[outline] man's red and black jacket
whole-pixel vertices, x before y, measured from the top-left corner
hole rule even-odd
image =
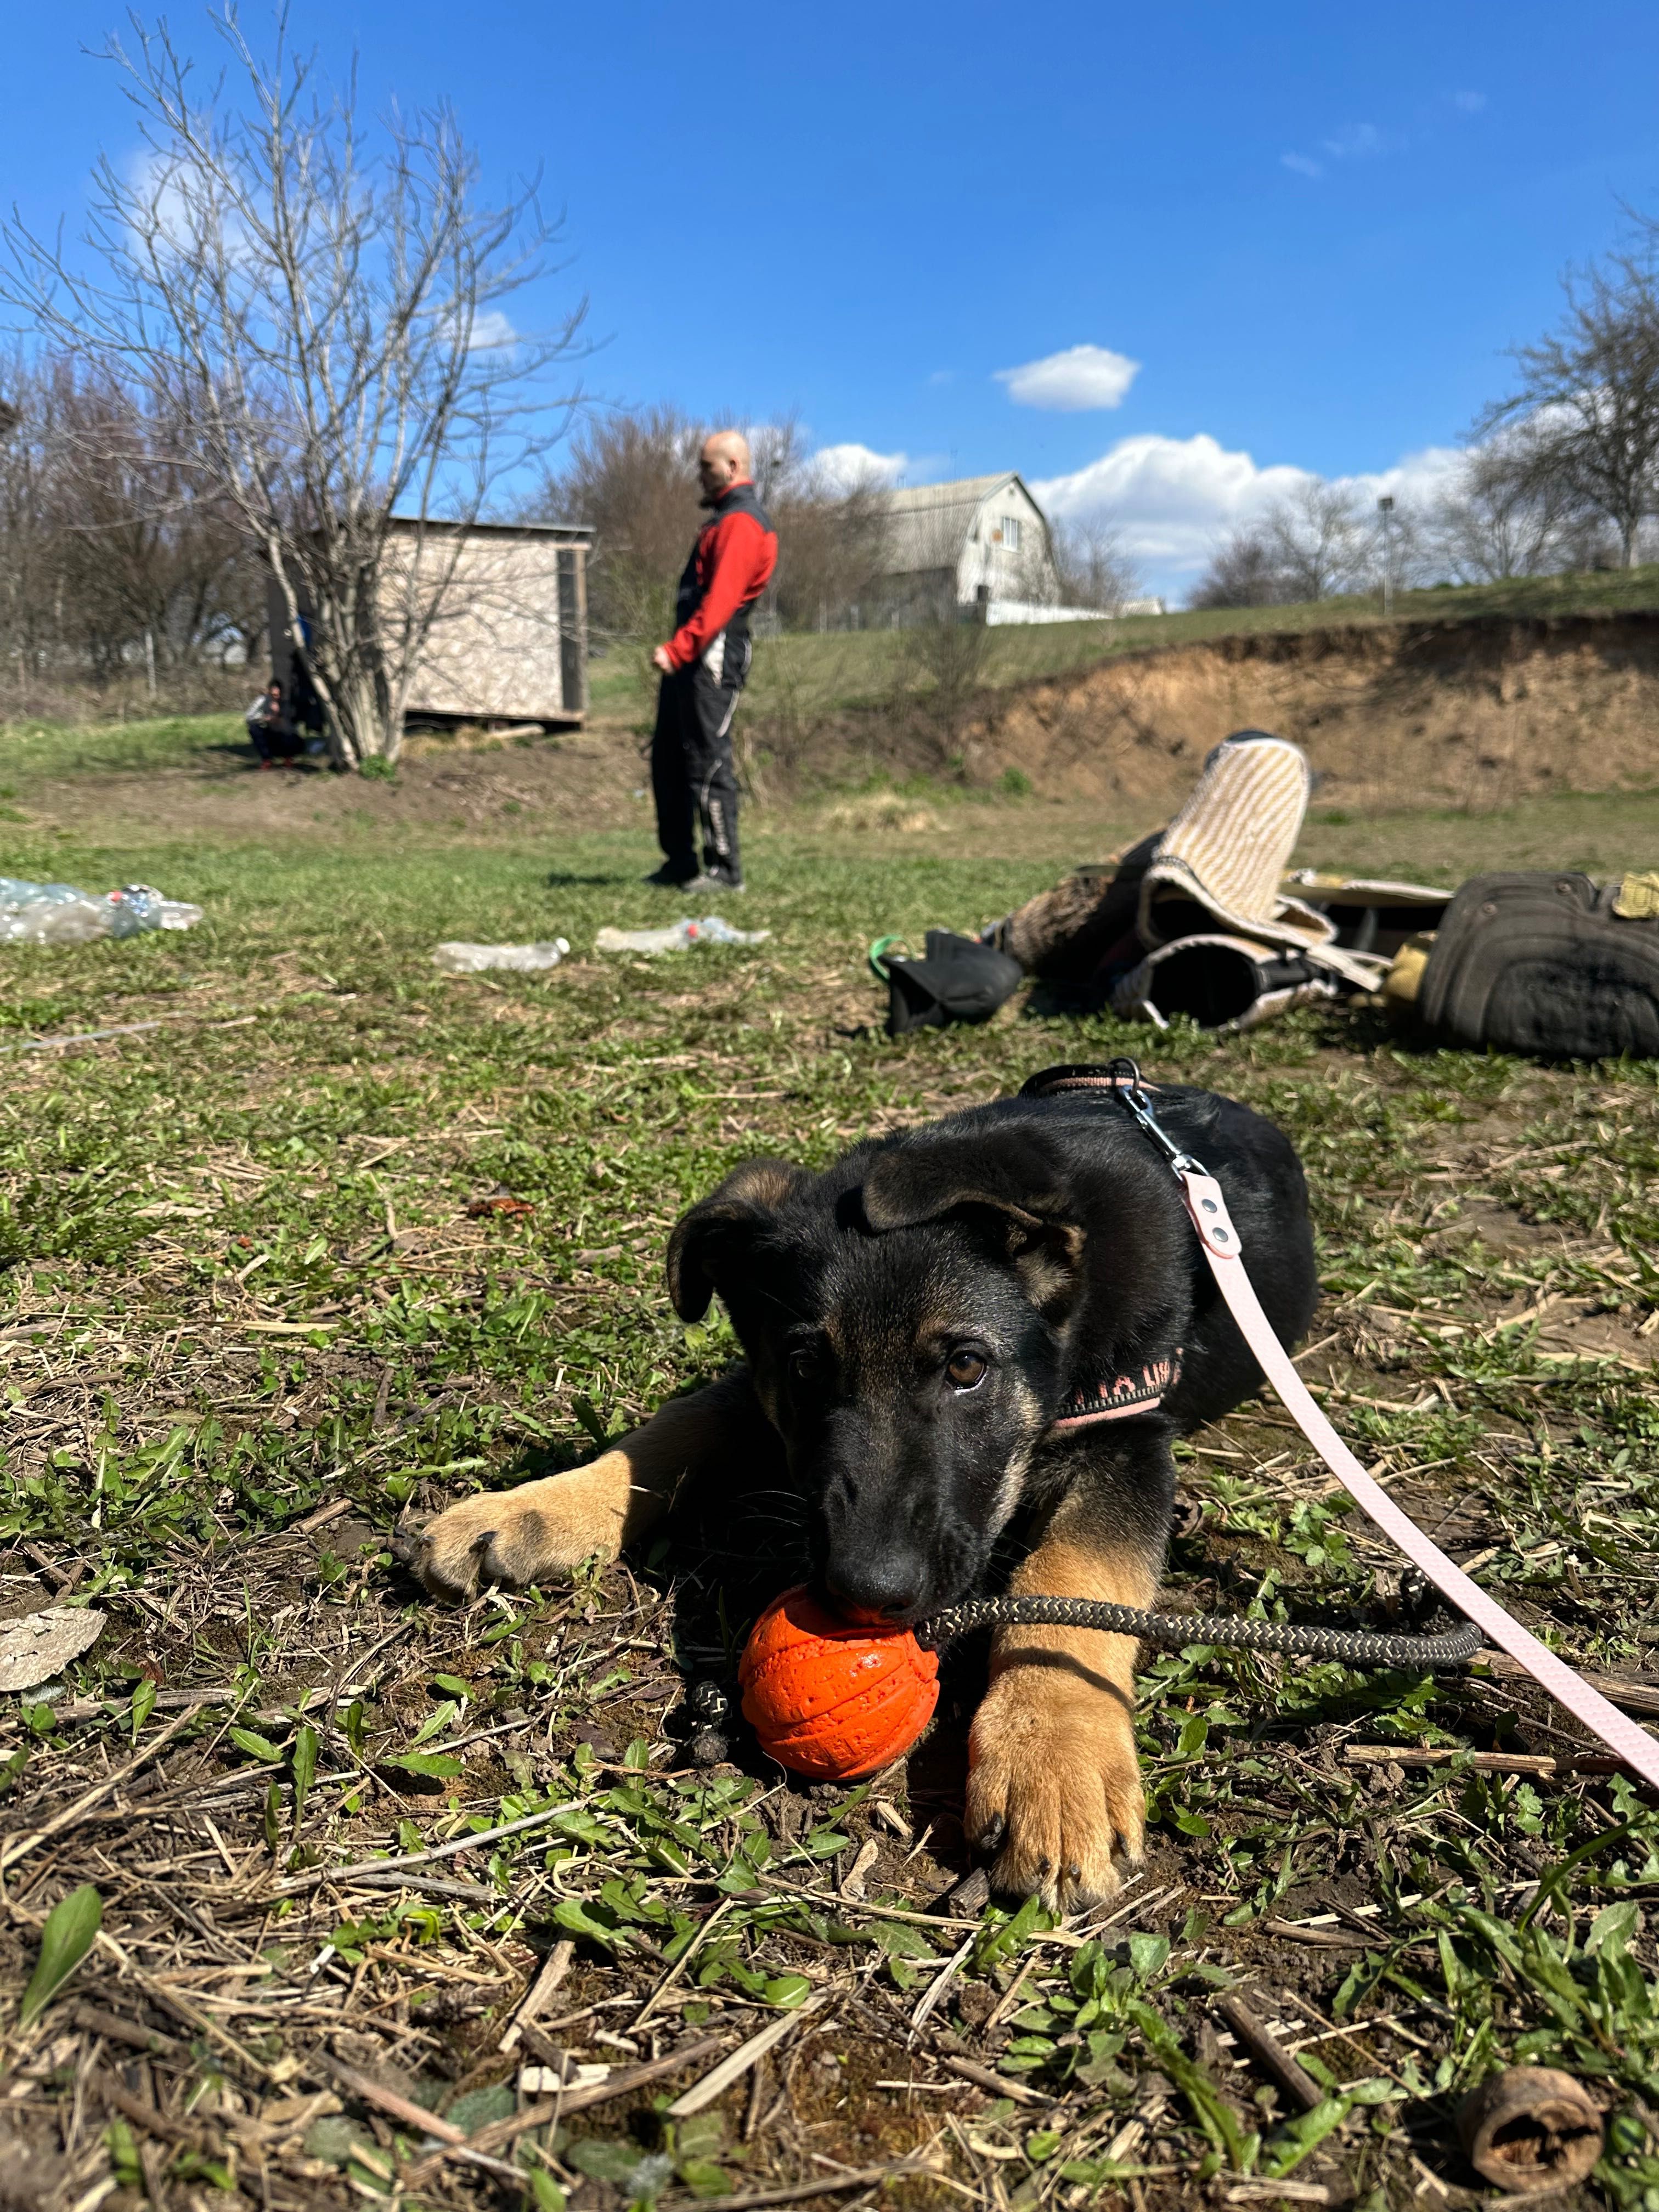
[[[665,650],[675,669],[686,669],[708,655],[716,639],[725,633],[726,648],[715,658],[736,673],[746,666],[749,636],[748,613],[770,580],[776,564],[777,538],[772,522],[757,497],[751,479],[734,481],[714,504],[711,518],[701,531],[679,582],[676,606],[677,629]]]

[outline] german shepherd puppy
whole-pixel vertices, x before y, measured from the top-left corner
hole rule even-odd
[[[770,1455],[805,1503],[816,1577],[834,1600],[908,1624],[985,1588],[999,1537],[1018,1536],[1024,1553],[1006,1587],[1150,1607],[1161,1580],[1176,1482],[1170,1442],[1224,1414],[1261,1386],[1261,1376],[1218,1294],[1170,1168],[1104,1083],[1054,1072],[1019,1095],[854,1148],[821,1175],[765,1158],[745,1163],[678,1222],[667,1249],[668,1288],[678,1314],[694,1322],[717,1295],[727,1307],[747,1363],[716,1384],[667,1405],[647,1425],[586,1467],[452,1506],[417,1540],[416,1565],[429,1591],[465,1597],[482,1581],[524,1585],[617,1553],[653,1525],[688,1480],[736,1490],[732,1470]],[[1073,1909],[1109,1895],[1139,1856],[1145,1815],[1133,1730],[1134,1642],[1100,1632],[1018,1627],[999,1632],[971,1734],[966,1828],[1002,1889]],[[1250,1109],[1208,1091],[1173,1086],[1156,1092],[1159,1120],[1221,1182],[1257,1293],[1284,1342],[1304,1334],[1318,1295],[1304,1174],[1288,1139]]]

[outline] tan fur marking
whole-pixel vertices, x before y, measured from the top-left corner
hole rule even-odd
[[[762,1158],[740,1164],[724,1187],[729,1195],[769,1210],[775,1210],[789,1195],[801,1172],[788,1163]]]
[[[1141,1856],[1145,1815],[1133,1734],[1135,1641],[1099,1632],[1042,1626],[1000,1631],[993,1647],[990,1687],[973,1722],[965,1828],[971,1840],[1002,1821],[1005,1832],[992,1874],[997,1887],[1018,1893],[1040,1893],[1046,1903],[1072,1910],[1110,1896]],[[1146,1607],[1156,1595],[1158,1578],[1146,1558],[1125,1547],[1105,1551],[1057,1528],[1024,1563],[1011,1583],[1014,1591],[1085,1597]]]
[[[646,1533],[667,1509],[683,1480],[716,1462],[730,1432],[717,1386],[668,1403],[648,1422],[589,1464],[504,1492],[483,1493],[448,1508],[422,1532],[416,1571],[433,1595],[463,1600],[489,1582],[516,1586],[568,1574],[591,1557],[608,1561]]]

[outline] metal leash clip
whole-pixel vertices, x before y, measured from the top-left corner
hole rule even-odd
[[[1143,1082],[1138,1062],[1130,1056],[1119,1056],[1109,1063],[1107,1073],[1125,1107],[1143,1132],[1152,1138],[1164,1153],[1173,1173],[1179,1179],[1188,1174],[1208,1175],[1201,1162],[1179,1147],[1159,1123]]]

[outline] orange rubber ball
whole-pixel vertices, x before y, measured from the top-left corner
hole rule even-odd
[[[909,1630],[848,1620],[825,1609],[804,1586],[787,1590],[764,1610],[750,1638],[739,1667],[743,1711],[764,1749],[782,1765],[816,1780],[850,1780],[872,1773],[896,1759],[916,1741],[933,1716],[939,1697],[938,1654],[921,1647]]]

